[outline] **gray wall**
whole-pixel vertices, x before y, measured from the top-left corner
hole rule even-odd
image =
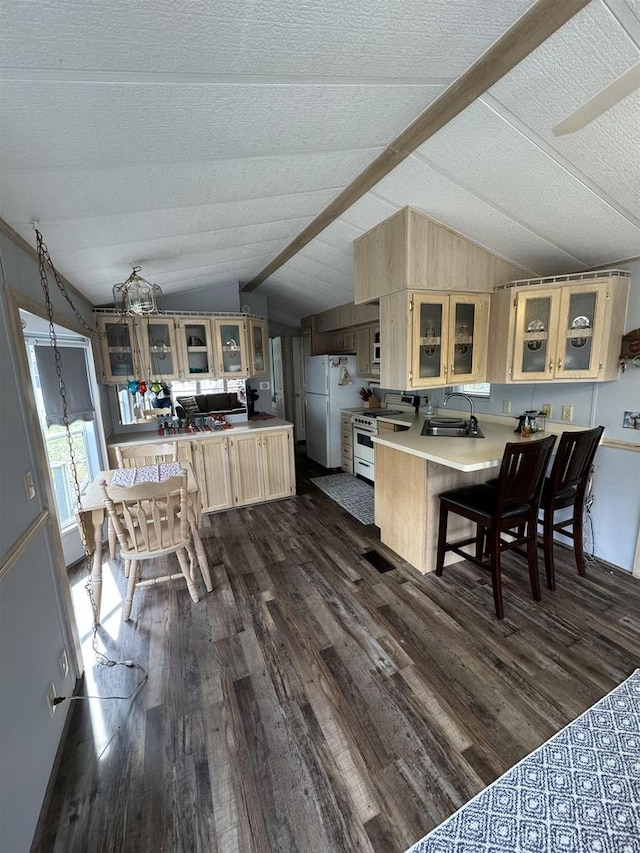
[[[55,524],[41,529],[22,556],[0,580],[0,797],[0,846],[6,851],[24,851],[29,849],[70,703],[63,703],[51,718],[45,700],[48,683],[53,680],[59,693],[67,694],[73,690],[75,674],[70,673],[63,682],[57,656],[63,648],[72,660],[69,630],[63,615],[61,581],[51,537],[58,535]],[[2,416],[0,420],[0,474],[2,482],[0,505],[0,553],[5,554],[47,505],[42,479],[48,473],[38,471],[25,410],[24,392],[15,370],[15,355],[9,337],[5,299],[7,287],[19,291],[44,305],[36,261],[0,233],[0,267],[2,294],[0,309],[0,362],[2,366]],[[30,501],[26,498],[22,478],[27,469],[34,473],[37,497]],[[53,284],[51,294],[56,310],[65,317],[71,316],[70,308]],[[81,302],[82,314],[90,321],[88,304]]]

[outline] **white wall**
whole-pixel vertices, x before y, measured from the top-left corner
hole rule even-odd
[[[64,648],[72,661],[69,631],[63,615],[61,581],[50,536],[58,534],[52,524],[53,533],[42,527],[22,556],[0,580],[0,848],[7,851],[27,851],[30,846],[70,703],[63,703],[51,718],[45,699],[48,682],[53,680],[59,692],[67,694],[73,690],[74,674],[70,673],[63,682],[58,662],[59,652]],[[20,291],[43,305],[38,268],[34,260],[0,233],[0,268],[2,295],[0,302],[0,363],[2,367],[2,405],[0,421],[0,554],[5,554],[47,505],[43,483],[48,474],[37,470],[24,404],[24,392],[15,370],[15,355],[10,342],[5,301],[6,287]],[[29,502],[26,497],[21,476],[28,470],[33,471],[37,496]],[[56,310],[64,316],[71,316],[69,307],[53,284],[52,297]],[[86,320],[91,317],[83,300],[80,308]]]

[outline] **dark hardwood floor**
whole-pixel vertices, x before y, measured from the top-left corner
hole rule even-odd
[[[308,482],[316,472],[301,458],[296,498],[209,516],[203,524],[215,591],[193,604],[183,582],[136,591],[131,624],[121,625],[117,588],[124,590],[121,565],[112,563],[114,582],[105,584],[106,614],[98,635],[109,656],[136,661],[149,672],[148,682],[132,702],[114,699],[76,701],[57,775],[34,842],[33,851],[169,851],[318,853],[403,851],[467,800],[617,685],[640,665],[640,583],[628,574],[591,564],[586,579],[578,577],[565,549],[557,548],[557,592],[544,591],[540,605],[531,600],[527,573],[517,555],[506,558],[504,576],[505,620],[495,620],[489,578],[467,562],[446,569],[443,578],[420,575],[380,544],[377,528],[362,526]],[[140,672],[125,667],[101,668],[94,664],[88,633],[88,604],[78,583],[78,606],[87,649],[86,693],[126,695],[135,685]],[[397,567],[381,574],[360,555],[375,548]]]

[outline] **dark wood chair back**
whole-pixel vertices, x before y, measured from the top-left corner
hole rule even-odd
[[[590,473],[594,458],[604,430],[602,425],[591,429],[574,432],[564,432],[560,439],[551,472],[544,484],[541,504],[545,565],[548,587],[552,590],[556,589],[554,557],[554,537],[556,533],[572,540],[577,571],[582,577],[585,573],[585,566],[583,544],[583,519],[585,498]],[[555,523],[555,511],[572,506],[571,515]]]
[[[514,442],[506,444],[501,464],[500,472],[495,484],[498,493],[497,498],[496,514],[499,519],[508,511],[513,511],[519,506],[531,508],[540,506],[542,487],[551,452],[556,438],[552,435],[544,439],[527,442]]]

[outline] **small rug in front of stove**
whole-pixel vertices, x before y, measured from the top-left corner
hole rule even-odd
[[[374,488],[367,483],[348,473],[339,473],[316,478],[312,478],[311,482],[364,525],[374,524]]]

